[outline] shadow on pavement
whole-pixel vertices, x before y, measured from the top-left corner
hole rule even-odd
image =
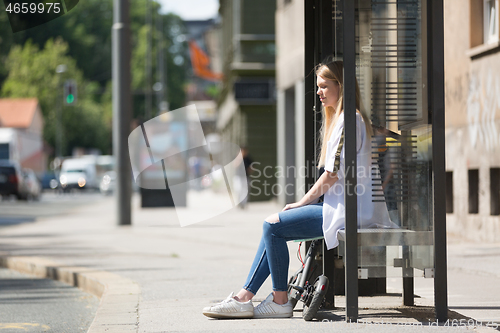
[[[0,217],[0,227],[3,226],[9,226],[16,225],[24,223],[30,223],[35,222],[36,218],[34,217]]]

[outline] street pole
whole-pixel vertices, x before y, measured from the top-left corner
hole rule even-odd
[[[156,17],[156,30],[158,34],[157,43],[158,47],[157,58],[157,78],[160,85],[160,89],[158,89],[157,94],[157,115],[161,114],[164,110],[163,104],[165,97],[165,91],[166,85],[165,87],[164,72],[164,52],[163,29],[163,20],[161,14],[157,12]]]
[[[356,322],[358,318],[358,254],[357,231],[357,196],[356,192],[357,186],[356,128],[356,83],[355,20],[355,2],[351,0],[343,0],[343,37],[344,89],[343,95],[344,105],[345,150],[345,231],[346,237],[345,248],[345,273],[346,317],[346,321],[352,322]]]
[[[119,225],[131,225],[131,165],[128,152],[128,136],[130,132],[131,118],[131,84],[130,61],[131,56],[130,35],[129,10],[129,0],[114,0],[114,22],[112,28],[112,67],[113,89],[113,152],[115,159],[115,168],[117,176],[116,189],[117,209],[117,221]]]
[[[58,87],[56,108],[56,127],[57,125],[56,132],[56,157],[60,159],[62,156],[62,118],[61,114],[62,102],[63,95],[61,92],[62,88],[60,76],[59,74],[58,81]]]
[[[152,21],[151,4],[151,0],[146,0],[146,19],[147,37],[146,41],[147,45],[146,52],[146,58],[145,77],[146,81],[145,94],[145,120],[143,121],[147,121],[151,118],[152,112],[152,99],[151,88],[152,84],[151,82],[152,72],[151,74],[152,66]]]
[[[62,95],[62,82],[61,77],[64,72],[66,72],[67,67],[63,64],[56,66],[57,80],[57,90],[56,99],[57,97],[56,106],[56,156],[59,160],[59,162],[62,155],[62,117],[61,113],[63,93]]]

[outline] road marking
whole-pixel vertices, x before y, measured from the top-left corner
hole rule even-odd
[[[33,328],[40,328],[45,330],[49,330],[50,328],[49,326],[36,323],[0,323],[0,330],[7,329],[21,329],[25,331],[26,331]]]

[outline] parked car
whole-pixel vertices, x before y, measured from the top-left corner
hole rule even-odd
[[[5,196],[15,195],[18,199],[22,200],[26,200],[28,197],[27,187],[23,173],[22,169],[17,163],[6,160],[0,160],[0,195]]]
[[[53,172],[47,172],[43,174],[41,182],[42,188],[42,190],[54,190],[58,188],[60,186],[57,175]]]
[[[62,164],[59,179],[62,189],[66,191],[73,188],[78,189],[98,189],[99,185],[96,174],[96,163],[95,158],[74,158],[65,160]]]
[[[22,170],[22,171],[24,179],[24,183],[26,194],[26,199],[31,199],[38,200],[40,199],[41,189],[41,185],[33,170],[26,168]]]

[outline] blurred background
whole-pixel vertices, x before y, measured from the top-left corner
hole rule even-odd
[[[98,200],[99,196],[112,194],[115,182],[114,161],[112,147],[112,84],[111,31],[113,20],[113,0],[82,1],[68,13],[43,25],[15,33],[11,29],[5,7],[0,13],[0,193],[3,202],[0,210],[6,224],[17,221],[13,215],[25,214],[20,207],[53,207],[48,210],[64,210],[58,203],[65,199],[75,203]],[[132,99],[132,117],[131,130],[147,120],[165,112],[196,103],[207,134],[215,132],[215,100],[220,90],[222,76],[211,71],[220,71],[220,60],[214,60],[206,54],[216,53],[218,40],[213,36],[220,25],[217,1],[189,1],[185,2],[130,0]],[[192,56],[195,63],[202,61],[198,67],[192,65]]]
[[[177,298],[179,278],[188,280],[197,299],[200,291],[212,299],[238,272],[246,269],[261,231],[261,219],[289,203],[299,200],[318,176],[315,158],[321,117],[313,67],[332,51],[341,60],[344,46],[341,0],[129,0],[131,91],[118,97],[117,88],[128,81],[116,79],[117,57],[112,48],[114,10],[117,0],[80,0],[71,11],[42,25],[13,33],[4,3],[0,1],[0,221],[3,249],[11,254],[57,257],[70,266],[104,267],[138,281],[144,290],[146,317],[163,323],[163,301],[175,294],[174,310],[186,309]],[[356,0],[356,74],[365,108],[377,128],[373,151],[382,172],[375,180],[394,222],[419,234],[419,245],[393,248],[361,246],[361,269],[368,269],[378,292],[401,292],[401,263],[406,262],[405,274],[433,275],[435,252],[441,260],[444,246],[428,236],[440,222],[433,217],[446,215],[450,304],[479,320],[498,318],[498,303],[490,287],[500,275],[498,263],[500,225],[500,0],[444,0],[444,19],[428,10],[437,0]],[[433,94],[435,80],[440,79],[433,62],[437,38],[432,36],[432,26],[444,23],[444,56],[445,90],[446,174],[431,153],[443,150],[434,133],[433,114],[440,116],[440,90]],[[420,300],[448,292],[428,279],[415,279]],[[241,147],[242,159],[233,165],[238,172],[224,174],[225,166],[236,160],[232,150],[219,143],[229,142]],[[139,152],[134,154],[124,139],[117,150],[116,140],[136,133]],[[122,166],[130,162],[144,172],[138,180]],[[437,177],[446,177],[446,188],[437,193],[432,187]],[[109,228],[109,224],[131,224],[138,228]],[[433,193],[446,195],[446,206],[434,198]],[[333,261],[346,256],[327,250]],[[214,144],[212,149],[202,145],[203,139]],[[185,326],[184,316],[172,316]],[[178,228],[201,221],[191,228]],[[168,193],[176,185],[176,194]],[[131,180],[131,197],[127,180]]]
[[[112,195],[116,186],[116,162],[113,155],[112,74],[112,45],[113,1],[81,1],[68,13],[47,23],[16,33],[12,32],[6,10],[0,12],[0,191],[4,225],[17,221],[14,215],[27,216],[22,208],[47,207],[50,212],[65,210],[59,203],[68,200],[75,204],[96,200],[102,195]],[[271,167],[264,184],[267,188],[275,182],[274,169],[276,165],[275,27],[274,22],[276,4],[270,1],[243,2],[237,7],[232,1],[194,0],[179,2],[160,0],[131,0],[130,5],[132,118],[130,131],[160,114],[194,104],[206,139],[211,142],[228,141],[245,147],[245,167],[249,173],[250,154],[264,167]],[[185,170],[175,170],[186,180],[206,175],[213,166],[209,158],[185,156]],[[142,196],[142,207],[166,206],[173,205],[172,201],[165,203],[163,192],[143,190],[132,181],[133,190]],[[254,193],[245,198],[241,208],[249,201],[268,200],[276,196],[269,191],[264,192],[255,186]],[[199,140],[199,134],[186,127],[176,140]],[[206,176],[194,190],[199,191],[216,184],[217,180]],[[240,23],[241,29],[234,28]]]
[[[298,129],[303,121],[299,115],[304,113],[304,3],[298,0],[188,0],[184,1],[154,0],[130,0],[132,52],[131,64],[132,84],[132,130],[144,122],[161,114],[191,104],[196,105],[205,136],[247,147],[248,161],[257,162],[252,170],[257,186],[251,186],[248,202],[277,199],[281,203],[294,201],[304,193],[304,184],[301,178],[277,173],[278,167],[307,165],[301,158],[303,133],[297,130],[292,135],[280,131],[281,126]],[[68,198],[95,197],[112,194],[115,177],[112,144],[111,28],[113,20],[113,0],[84,0],[64,16],[37,27],[12,34],[5,8],[0,11],[0,190],[3,199],[0,215],[19,205],[29,205],[36,201],[60,207],[57,203]],[[461,233],[465,230],[469,238],[500,242],[500,168],[499,137],[500,81],[499,0],[445,0],[445,42],[447,197],[448,231]],[[193,175],[208,172],[209,163],[191,158],[186,168]],[[292,194],[271,190],[275,184],[286,185],[293,184]],[[279,110],[292,110],[292,116],[280,123]]]

